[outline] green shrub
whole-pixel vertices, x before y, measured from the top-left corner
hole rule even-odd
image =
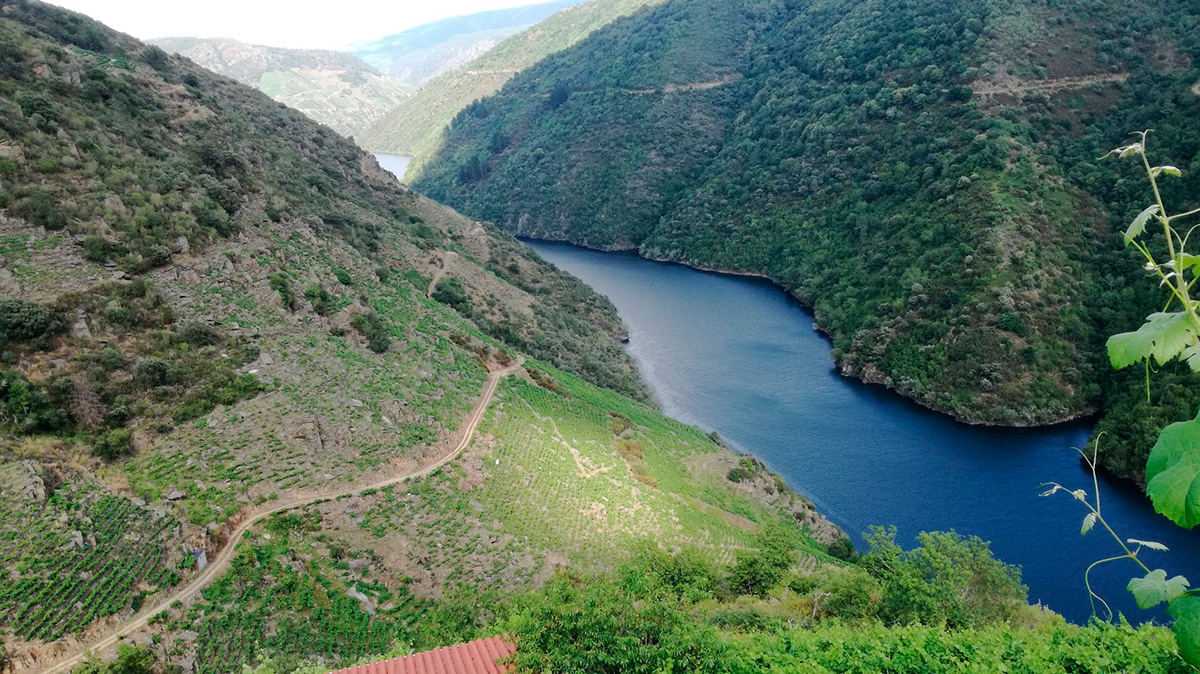
[[[269,281],[270,287],[279,293],[282,305],[290,311],[295,311],[296,298],[292,288],[291,280],[287,275],[281,272],[274,272],[269,277]]]
[[[965,538],[951,532],[922,533],[918,537],[920,547],[905,551],[895,542],[896,528],[884,529],[875,526],[866,536],[871,548],[861,561],[863,567],[883,584],[883,597],[880,607],[880,617],[890,624],[943,623],[954,629],[978,626],[1017,618],[1027,604],[1027,588],[1020,582],[1020,569],[993,558],[988,544],[977,537]]]
[[[100,458],[110,462],[132,453],[132,432],[126,429],[115,429],[97,436],[93,442],[93,453]]]
[[[62,329],[63,325],[57,314],[50,308],[20,299],[0,299],[0,345],[14,342],[31,340],[49,335]]]
[[[351,324],[367,340],[369,348],[376,353],[383,353],[389,351],[391,340],[387,326],[383,319],[373,312],[372,312],[367,314],[357,313],[353,318]]]
[[[474,315],[474,306],[460,280],[452,277],[444,277],[437,282],[432,298],[453,308],[461,314],[468,317]]]
[[[308,287],[305,292],[305,297],[311,304],[315,312],[323,316],[333,313],[336,309],[336,303],[333,295],[321,285],[313,285]]]

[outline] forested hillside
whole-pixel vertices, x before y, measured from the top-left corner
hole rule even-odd
[[[35,671],[81,656],[92,645],[147,645],[162,667],[219,673],[279,661],[345,661],[421,639],[432,646],[463,633],[447,595],[534,589],[561,566],[603,572],[649,540],[692,550],[722,568],[758,548],[764,529],[783,531],[792,564],[816,568],[853,553],[848,541],[805,500],[760,466],[645,404],[650,395],[618,341],[625,332],[611,304],[495,228],[466,218],[403,187],[354,144],[261,93],[71,13],[37,2],[5,2],[0,7],[0,570],[0,670]]]
[[[1144,373],[1112,374],[1104,358],[1103,339],[1138,325],[1155,302],[1134,255],[1122,249],[1121,231],[1146,204],[1143,182],[1132,167],[1098,160],[1135,130],[1151,127],[1162,163],[1194,168],[1200,135],[1195,1],[1173,4],[1026,0],[1015,2],[782,2],[693,0],[673,2],[616,23],[517,76],[498,93],[458,113],[442,150],[414,184],[433,197],[517,233],[604,248],[639,248],[643,255],[707,267],[766,274],[812,306],[844,373],[891,387],[917,401],[969,421],[1010,425],[1046,424],[1102,409],[1110,413],[1105,462],[1120,473],[1135,476],[1167,415],[1190,416],[1200,398],[1183,374],[1162,373],[1151,384],[1154,407],[1145,403]],[[1186,172],[1167,197],[1200,194],[1194,175]]]
[[[185,56],[203,67],[259,89],[274,99],[300,111],[346,136],[352,136],[360,132],[410,94],[411,87],[383,75],[365,62],[349,54],[325,50],[290,49],[248,44],[229,39],[207,39],[180,37],[158,39],[151,42],[168,52]]]
[[[951,533],[927,534],[906,550],[889,530],[873,530],[862,558],[841,532],[760,463],[638,401],[647,393],[616,339],[623,330],[610,303],[532,255],[511,237],[405,189],[351,142],[252,89],[49,5],[24,0],[0,5],[0,539],[0,670],[93,674],[322,672],[366,658],[446,645],[486,632],[520,635],[519,671],[955,671],[966,660],[988,670],[1185,672],[1169,633],[1160,627],[1074,626],[1028,601],[1019,570],[995,559],[984,541]]]
[[[408,176],[418,175],[423,164],[433,157],[442,144],[446,127],[459,111],[477,99],[495,93],[515,74],[554,53],[577,43],[593,32],[617,19],[664,0],[592,0],[560,11],[532,27],[505,40],[481,56],[424,84],[418,92],[373,124],[358,139],[362,146],[372,151],[410,154],[415,157],[409,168]]]

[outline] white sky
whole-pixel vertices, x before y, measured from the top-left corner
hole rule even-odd
[[[141,39],[181,36],[232,38],[251,43],[294,48],[343,48],[353,43],[368,41],[439,19],[494,9],[534,4],[542,0],[325,0],[152,0],[49,0],[54,4],[85,14],[121,31]]]

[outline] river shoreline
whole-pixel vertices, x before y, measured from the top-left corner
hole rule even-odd
[[[880,376],[873,376],[870,371],[854,372],[847,368],[842,360],[835,356],[832,363],[842,377],[867,385],[880,387],[927,410],[943,415],[955,421],[966,425],[990,428],[1035,429],[1055,427],[1083,420],[1097,415],[1100,411],[1093,406],[1072,412],[1044,423],[1030,423],[1000,424],[961,415],[918,398],[888,383],[885,375],[875,367]],[[566,239],[549,238],[519,234],[515,236],[522,241],[536,241],[567,244],[594,251],[609,253],[635,253],[640,259],[669,264],[675,264],[702,272],[767,281],[801,306],[813,317],[814,330],[823,336],[832,346],[833,334],[817,319],[813,306],[797,295],[776,279],[764,273],[709,267],[681,260],[644,255],[638,246],[618,247],[602,247],[579,243]],[[1137,483],[1133,476],[1116,476]],[[624,344],[629,343],[626,339],[620,341]]]

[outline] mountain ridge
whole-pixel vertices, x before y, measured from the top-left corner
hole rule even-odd
[[[1097,408],[1137,410],[1165,423],[1165,414],[1138,403],[1128,375],[1111,373],[1103,357],[1102,336],[1137,325],[1152,302],[1114,236],[1115,220],[1136,215],[1141,195],[1122,167],[1097,167],[1096,160],[1134,128],[1157,127],[1170,160],[1187,164],[1195,154],[1185,110],[1194,110],[1194,41],[1186,33],[1187,20],[1149,9],[1135,18],[1093,3],[1074,3],[1071,17],[1035,2],[1000,7],[985,3],[881,6],[799,2],[665,5],[615,23],[514,77],[499,92],[459,111],[438,156],[416,176],[418,189],[523,236],[556,239],[599,248],[639,248],[642,255],[701,267],[767,274],[811,307],[833,341],[844,374],[874,381],[964,421],[1033,426],[1075,418]],[[1102,424],[1117,439],[1104,454],[1106,467],[1135,478],[1154,437],[1143,425]],[[1162,395],[1175,399],[1182,383],[1172,371],[1162,378]],[[735,72],[744,78],[712,89],[681,90],[680,85],[718,82]],[[1155,35],[1154,41],[1112,40],[1111,35]]]

